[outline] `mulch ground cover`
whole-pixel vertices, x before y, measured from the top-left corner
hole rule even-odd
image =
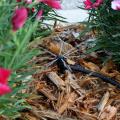
[[[89,54],[86,54],[86,50],[92,47],[91,42],[95,40],[94,33],[92,32],[87,33],[79,39],[79,34],[86,28],[82,25],[73,25],[65,27],[59,28],[55,28],[51,35],[40,40],[38,39],[31,44],[30,48],[38,48],[41,52],[39,55],[34,57],[33,60],[36,64],[33,68],[38,71],[33,76],[34,79],[30,85],[28,91],[31,94],[27,101],[32,107],[32,110],[25,110],[22,114],[22,119],[35,120],[120,120],[120,90],[114,86],[110,84],[105,82],[100,78],[91,76],[91,74],[85,74],[81,72],[75,72],[70,69],[69,64],[73,65],[76,64],[82,65],[86,69],[99,73],[111,78],[116,81],[120,82],[120,72],[117,67],[112,60],[107,60],[109,61],[103,63],[102,59],[107,54],[102,51],[98,52],[93,52]],[[59,58],[64,64],[68,68],[62,71],[62,65],[55,61]],[[64,60],[62,57],[65,57],[65,62]]]

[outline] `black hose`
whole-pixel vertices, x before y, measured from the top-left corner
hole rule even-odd
[[[92,76],[97,77],[103,80],[104,82],[109,83],[117,87],[118,88],[120,88],[120,83],[113,79],[102,74],[95,72],[92,71],[84,68],[83,66],[76,64],[74,65],[70,65],[70,69],[71,68],[73,72],[82,72],[86,74],[90,74]]]
[[[100,73],[99,73],[86,69],[82,66],[77,64],[71,65],[66,64],[66,61],[64,57],[62,56],[58,56],[56,57],[57,61],[56,61],[58,68],[59,68],[61,73],[64,73],[65,70],[70,70],[71,71],[72,69],[72,72],[81,72],[86,74],[90,74],[92,76],[97,77],[103,80],[104,82],[109,83],[112,85],[118,87],[116,88],[120,88],[120,83],[115,80]]]

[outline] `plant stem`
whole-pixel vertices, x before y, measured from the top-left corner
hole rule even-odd
[[[38,25],[38,21],[34,21],[36,22],[32,25],[30,27],[27,34],[24,38],[20,45],[16,51],[9,65],[8,64],[8,68],[12,68],[12,66],[15,60],[21,51],[23,49],[25,49],[23,47],[26,42],[29,41],[29,38],[34,30],[37,26]]]

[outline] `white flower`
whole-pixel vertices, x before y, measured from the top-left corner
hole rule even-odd
[[[111,6],[113,10],[120,10],[120,0],[114,0],[111,2]]]

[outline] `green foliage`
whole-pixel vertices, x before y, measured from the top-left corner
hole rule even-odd
[[[109,52],[112,56],[112,59],[117,62],[120,63],[120,46],[119,48],[120,42],[120,32],[119,34],[120,28],[120,11],[114,10],[111,8],[111,1],[113,0],[104,0],[103,3],[104,4],[101,4],[98,8],[89,10],[89,19],[87,23],[88,28],[90,28],[92,30],[96,31],[96,35],[97,41],[95,41],[96,43],[95,50],[105,50]]]
[[[23,3],[16,3],[16,0],[6,0],[1,0],[0,3],[0,66],[12,70],[12,74],[9,81],[9,84],[12,89],[12,92],[9,94],[2,96],[0,96],[0,115],[3,115],[9,119],[14,119],[20,116],[19,110],[20,111],[26,108],[30,109],[30,106],[27,104],[26,99],[29,95],[29,94],[24,93],[23,90],[27,89],[29,81],[30,83],[32,79],[28,79],[35,71],[32,70],[32,64],[29,63],[29,62],[33,57],[34,56],[38,54],[38,51],[33,49],[31,51],[28,47],[30,43],[31,38],[34,39],[35,35],[34,37],[31,37],[32,34],[34,35],[36,30],[38,30],[36,37],[37,36],[43,36],[45,33],[40,29],[42,28],[37,26],[40,26],[43,22],[44,20],[48,19],[48,18],[52,20],[58,19],[61,17],[57,15],[53,9],[45,5],[43,5],[43,6],[45,10],[45,14],[44,19],[40,20],[41,21],[36,21],[34,15],[31,15],[31,16],[27,21],[23,28],[16,32],[14,32],[12,31],[11,22],[11,18],[15,9],[15,8],[18,4],[22,6]],[[46,31],[50,31],[48,30],[46,29]],[[41,31],[40,33],[38,32]],[[50,15],[49,13],[50,11]]]
[[[30,106],[26,103],[25,98],[29,96],[28,95],[24,93],[22,93],[22,90],[27,88],[27,84],[32,80],[26,80],[27,76],[30,76],[32,71],[31,69],[31,65],[27,62],[32,59],[32,57],[36,55],[37,53],[37,51],[35,50],[31,50],[31,51],[27,48],[29,43],[30,38],[32,33],[35,29],[38,23],[36,22],[32,23],[31,21],[28,21],[24,27],[24,28],[19,31],[15,33],[12,32],[11,27],[11,20],[12,12],[15,6],[15,5],[11,6],[1,5],[0,8],[0,23],[3,23],[1,24],[0,25],[0,66],[12,70],[12,75],[9,81],[9,85],[11,86],[12,90],[12,91],[10,94],[6,95],[0,97],[0,115],[3,115],[9,118],[9,119],[13,119],[19,116],[20,116],[19,110],[20,111],[25,108],[29,108],[30,110]],[[28,72],[20,72],[21,69],[28,69]]]
[[[49,21],[52,22],[50,21],[54,22],[58,21],[62,22],[66,22],[64,17],[58,15],[55,10],[45,4],[44,4],[41,2],[33,7],[33,5],[30,5],[29,8],[34,8],[35,11],[34,12],[30,11],[29,10],[29,15],[32,22],[34,22],[36,20],[36,16],[39,10],[43,10],[43,15],[40,22],[39,21],[37,29],[33,32],[31,39],[31,42],[34,38],[41,37],[39,36],[43,37],[48,36],[50,34],[51,34],[53,26],[49,23]],[[46,22],[47,19],[47,24]]]

